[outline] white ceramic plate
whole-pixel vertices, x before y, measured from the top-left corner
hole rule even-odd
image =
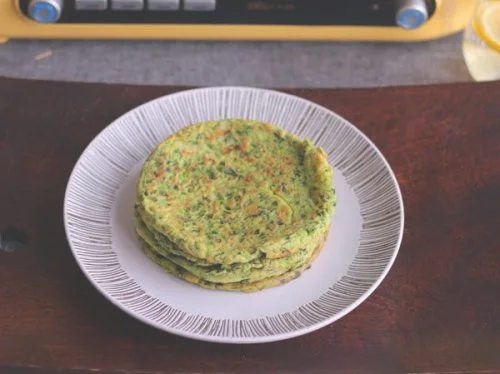
[[[369,296],[382,281],[394,261],[401,242],[404,220],[402,197],[394,175],[385,159],[372,142],[351,124],[333,112],[301,98],[269,90],[237,87],[219,87],[184,91],[149,102],[121,116],[98,135],[85,150],[75,167],[68,183],[64,204],[65,227],[69,243],[79,265],[96,288],[118,307],[141,321],[168,332],[200,340],[231,343],[254,343],[276,341],[309,333],[333,322],[350,312]],[[338,203],[331,230],[323,250],[310,269],[297,279],[285,285],[251,294],[206,290],[173,277],[143,256],[134,231],[133,214],[135,183],[142,164],[153,148],[167,136],[191,123],[224,118],[247,118],[271,122],[313,142],[325,149],[334,168]]]

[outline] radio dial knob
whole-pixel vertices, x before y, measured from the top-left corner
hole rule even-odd
[[[428,8],[425,0],[399,0],[397,8],[396,17],[396,23],[401,27],[407,29],[415,29],[423,25],[427,20],[429,15],[428,12]]]
[[[28,13],[31,18],[36,21],[40,23],[48,24],[57,22],[60,17],[62,13],[63,7],[63,0],[30,0],[28,7]]]

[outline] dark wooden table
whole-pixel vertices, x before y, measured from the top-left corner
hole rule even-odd
[[[26,241],[28,245],[13,251],[0,251],[0,373],[211,373],[393,373],[453,372],[500,373],[500,83],[468,84],[399,88],[329,90],[292,90],[296,94],[315,101],[340,113],[359,127],[380,147],[395,171],[405,199],[406,229],[400,253],[389,275],[375,293],[357,309],[337,322],[312,334],[286,341],[260,345],[218,345],[188,340],[155,330],[126,315],[103,298],[83,276],[72,257],[65,236],[62,219],[62,202],[67,180],[77,158],[93,137],[116,117],[149,99],[181,89],[177,88],[57,83],[0,79],[0,229],[4,232],[3,245]]]

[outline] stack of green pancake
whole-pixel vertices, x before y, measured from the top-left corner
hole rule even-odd
[[[335,206],[335,193],[332,180],[333,171],[323,150],[314,146],[309,140],[303,140],[271,124],[250,120],[229,119],[192,125],[167,138],[155,148],[143,166],[137,186],[137,200],[135,205],[136,227],[144,252],[150,259],[175,276],[206,288],[251,292],[285,283],[297,277],[307,268],[320,252],[329,229]]]

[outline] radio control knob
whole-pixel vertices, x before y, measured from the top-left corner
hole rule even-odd
[[[427,6],[425,0],[399,0],[398,3],[396,15],[396,23],[401,27],[407,29],[415,29],[423,25],[427,20],[429,15]]]
[[[48,24],[57,22],[60,17],[62,13],[63,7],[63,0],[30,0],[28,7],[28,13],[31,18],[36,21],[40,23]]]

